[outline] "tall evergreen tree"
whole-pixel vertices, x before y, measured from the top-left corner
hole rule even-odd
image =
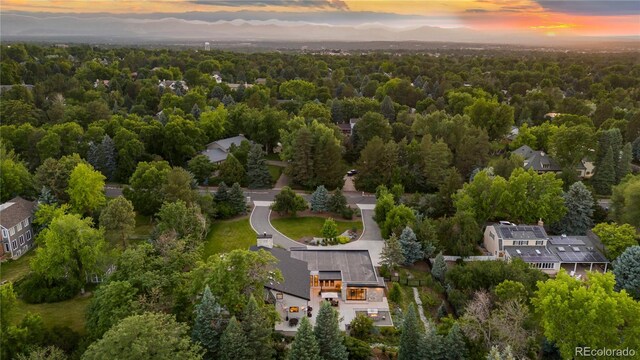
[[[253,295],[251,295],[242,315],[242,324],[247,340],[247,345],[248,353],[247,360],[266,360],[274,358],[271,335],[273,326],[260,309]]]
[[[631,172],[632,148],[631,144],[627,142],[622,149],[619,162],[616,171],[616,184],[620,183],[620,182],[625,176]]]
[[[311,211],[316,212],[324,212],[329,211],[328,203],[329,199],[329,194],[327,190],[324,185],[319,185],[316,189],[311,196],[310,203],[310,207]]]
[[[396,235],[392,233],[392,235],[389,239],[385,241],[385,245],[381,253],[381,264],[386,266],[389,270],[393,271],[398,265],[403,264],[405,260],[401,246]]]
[[[442,253],[441,251],[436,257],[432,266],[432,270],[431,272],[434,278],[435,278],[442,283],[444,283],[446,273],[447,269],[447,266]]]
[[[398,360],[425,360],[424,351],[424,332],[420,326],[419,321],[414,304],[411,303],[404,317],[401,329],[401,333],[398,357]]]
[[[412,265],[417,261],[422,259],[423,257],[422,247],[415,234],[412,229],[407,225],[403,230],[400,236],[399,240],[402,250],[405,261],[404,264],[408,265]]]
[[[287,359],[290,360],[322,360],[319,349],[318,344],[314,335],[312,326],[307,318],[303,317],[301,321],[297,332],[290,349]]]
[[[102,173],[108,180],[112,180],[115,174],[117,165],[116,160],[116,151],[115,144],[112,138],[107,135],[105,135],[100,143],[92,143],[89,145],[89,149],[87,153],[87,160],[94,168]]]
[[[233,315],[220,339],[220,348],[219,359],[224,360],[248,359],[250,354],[247,338],[243,330],[241,325]]]
[[[616,290],[625,290],[636,300],[640,301],[640,246],[635,245],[627,248],[613,263],[613,272],[615,276],[616,284]]]
[[[422,356],[427,359],[442,360],[446,360],[451,359],[460,360],[450,357],[451,351],[445,348],[446,343],[442,336],[438,334],[432,322],[428,320],[425,331],[425,335],[422,347],[423,352]]]
[[[292,172],[292,176],[294,181],[305,186],[313,179],[314,172],[313,171],[313,159],[312,138],[312,134],[308,127],[302,127],[297,132],[293,141],[293,147],[295,150],[291,164],[288,170]]]
[[[341,188],[336,188],[331,196],[328,201],[328,205],[329,211],[336,213],[342,213],[347,207],[347,199],[343,194]]]
[[[335,309],[331,306],[329,302],[325,301],[321,304],[316,320],[314,331],[320,352],[321,356],[324,360],[345,360],[349,357],[344,343],[343,335],[339,327],[339,315]]]
[[[396,115],[394,105],[392,100],[389,96],[385,96],[382,101],[380,107],[381,113],[385,118],[391,122],[395,120]]]
[[[240,183],[245,180],[245,169],[235,156],[229,154],[226,160],[220,165],[219,170],[219,177],[223,182],[232,184],[236,182]]]
[[[190,113],[193,115],[196,120],[199,120],[200,116],[202,112],[197,103],[194,103],[194,104],[191,109]]]
[[[228,323],[226,312],[216,300],[212,294],[207,284],[203,293],[200,303],[196,305],[195,314],[195,319],[191,336],[193,341],[199,343],[206,351],[205,359],[217,359],[220,355],[220,340]]]
[[[234,183],[229,192],[229,202],[234,211],[235,214],[242,214],[246,213],[246,199],[243,191],[238,182]]]
[[[259,144],[253,144],[248,154],[247,165],[247,169],[248,187],[254,189],[271,188],[272,181],[266,161],[264,158],[264,152]]]
[[[38,204],[42,204],[51,205],[57,203],[58,203],[58,199],[55,196],[51,190],[51,189],[46,186],[42,186],[40,194],[37,200]]]
[[[616,174],[614,160],[613,151],[610,146],[605,153],[603,158],[596,167],[594,175],[592,180],[594,188],[598,194],[605,195],[611,194],[612,187],[615,183]]]
[[[587,231],[592,228],[593,224],[592,218],[593,212],[593,198],[590,192],[582,182],[575,182],[564,195],[565,205],[567,212],[563,218],[557,223],[553,225],[553,229],[556,233],[575,235],[585,235]]]
[[[218,186],[218,188],[214,196],[215,201],[218,202],[228,202],[229,200],[229,188],[226,184],[225,182],[221,182]]]
[[[467,350],[464,336],[457,322],[453,324],[444,340],[444,347],[446,350],[446,360],[464,360],[468,358],[468,352]]]

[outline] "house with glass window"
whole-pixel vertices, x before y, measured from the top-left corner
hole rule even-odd
[[[328,247],[295,247],[287,250],[273,247],[270,241],[272,235],[264,234],[258,236],[258,245],[250,249],[254,251],[264,250],[270,252],[278,261],[277,267],[283,275],[283,281],[265,284],[265,301],[274,304],[282,320],[276,324],[276,330],[286,333],[296,332],[301,317],[308,317],[313,325],[321,303],[327,300],[339,313],[341,318],[340,323],[341,330],[346,330],[351,321],[359,314],[372,318],[376,326],[393,326],[388,301],[385,295],[385,286],[384,279],[378,275],[367,250],[343,249]]]
[[[20,197],[16,197],[0,205],[0,230],[2,234],[2,245],[0,248],[0,257],[7,258],[17,259],[31,249],[34,245],[34,236],[31,224],[35,206],[35,202],[28,201]]]
[[[590,270],[599,269],[606,271],[609,262],[602,253],[602,245],[596,235],[591,232],[585,236],[567,235],[549,236],[546,232],[541,221],[538,225],[518,225],[506,222],[487,226],[484,233],[484,245],[488,252],[499,259],[509,261],[518,258],[531,266],[551,275],[557,274],[562,267],[572,274],[577,272],[579,265],[581,270]]]

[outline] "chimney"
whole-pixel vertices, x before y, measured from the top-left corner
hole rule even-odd
[[[258,234],[257,237],[257,246],[260,247],[269,248],[273,248],[273,236],[265,232],[262,234]]]
[[[538,222],[538,226],[539,226],[543,227],[544,225],[544,223],[542,219],[540,218]]]

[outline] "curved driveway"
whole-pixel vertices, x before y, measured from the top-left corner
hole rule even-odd
[[[250,223],[253,229],[258,233],[265,233],[272,234],[274,244],[287,249],[294,247],[302,247],[327,250],[332,249],[368,250],[370,254],[372,261],[376,267],[380,262],[380,256],[384,243],[378,226],[373,219],[373,204],[356,204],[361,210],[364,229],[363,233],[358,240],[345,244],[326,246],[315,246],[305,245],[288,238],[273,227],[270,221],[271,205],[272,201],[254,201],[254,208],[250,217]]]

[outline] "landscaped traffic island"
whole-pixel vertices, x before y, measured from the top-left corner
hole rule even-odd
[[[322,229],[327,217],[315,216],[302,216],[300,217],[276,217],[271,219],[272,226],[286,236],[294,240],[302,242],[306,242],[314,238],[322,238]],[[356,239],[362,232],[363,227],[362,223],[359,219],[350,221],[344,220],[335,220],[339,235],[349,230],[354,230],[357,232]]]

